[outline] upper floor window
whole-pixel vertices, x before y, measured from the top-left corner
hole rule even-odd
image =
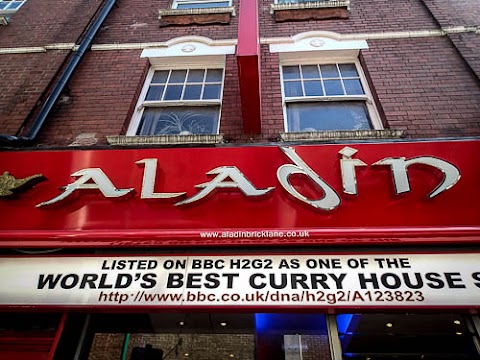
[[[26,1],[27,0],[0,0],[0,25],[7,25],[10,17],[10,15],[14,14]]]
[[[288,132],[306,132],[328,130],[365,130],[373,128],[369,107],[370,99],[366,89],[366,84],[362,81],[361,72],[358,62],[343,62],[341,63],[329,63],[282,66],[282,78],[284,105],[286,116],[286,127]]]
[[[329,32],[318,31],[298,34],[283,42],[270,45],[270,52],[279,54],[283,108],[285,123],[285,129],[286,133],[350,130],[377,130],[384,129],[364,73],[359,60],[359,50],[368,48],[366,41],[362,40],[343,39],[342,35]]]
[[[147,48],[142,51],[141,58],[147,58],[151,66],[147,75],[128,128],[125,136],[146,135],[214,135],[216,136],[163,136],[164,139],[174,138],[181,142],[190,138],[209,138],[220,137],[219,132],[226,61],[226,56],[235,54],[235,42],[223,40],[219,41],[197,36],[173,38],[156,48]]]
[[[304,3],[321,2],[328,2],[333,1],[331,0],[275,0],[275,3],[280,4],[299,4]],[[334,1],[336,0],[333,0]]]
[[[6,13],[10,14],[14,12],[20,8],[26,1],[27,0],[0,0],[0,13]]]
[[[227,7],[232,6],[232,1],[230,0],[225,1],[217,0],[174,0],[172,6],[173,9],[185,9],[212,8]]]
[[[142,94],[144,94],[139,105],[139,115],[140,119],[136,134],[140,135],[195,134],[217,134],[219,129],[219,122],[223,85],[224,70],[219,68],[206,68],[200,68],[157,70],[152,69],[149,74]]]

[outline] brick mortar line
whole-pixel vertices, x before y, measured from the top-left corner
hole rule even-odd
[[[468,27],[464,26],[457,26],[455,27],[447,27],[440,30],[430,30],[408,31],[371,33],[347,34],[336,34],[339,40],[370,40],[399,39],[446,36],[452,34],[473,33],[480,36],[480,28],[475,26]],[[71,50],[76,51],[79,46],[71,43],[57,43],[34,47],[0,48],[0,55],[11,54],[19,54],[42,53],[52,50]],[[94,51],[131,50],[141,50],[149,48],[168,47],[167,42],[153,43],[135,43],[113,44],[93,44],[91,50]],[[260,44],[269,44],[290,43],[294,42],[293,37],[283,37],[279,38],[260,38]],[[231,39],[229,40],[218,40],[220,46],[225,44],[236,45],[237,39]]]

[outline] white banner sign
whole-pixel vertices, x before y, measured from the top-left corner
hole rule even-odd
[[[425,254],[287,255],[169,256],[41,257],[0,258],[0,305],[81,306],[127,306],[160,307],[176,306],[245,307],[305,306],[314,307],[413,307],[446,306],[480,307],[480,254],[467,253],[463,254]]]

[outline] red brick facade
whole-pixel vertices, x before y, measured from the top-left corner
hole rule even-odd
[[[269,52],[269,43],[304,32],[313,31],[326,31],[344,35],[364,36],[370,48],[360,52],[385,128],[405,130],[406,136],[414,138],[480,136],[479,34],[470,29],[478,25],[480,6],[477,1],[430,1],[352,0],[348,19],[335,19],[277,22],[270,12],[271,0],[259,0],[259,16],[261,45],[262,105],[262,133],[255,135],[244,134],[239,89],[239,80],[235,54],[227,56],[220,131],[228,143],[275,142],[284,128],[278,54]],[[0,70],[2,75],[0,103],[0,133],[8,135],[21,134],[28,130],[32,117],[49,93],[54,79],[72,53],[65,45],[79,42],[85,29],[100,5],[100,1],[89,0],[89,6],[77,1],[30,0],[11,19],[9,24],[0,28]],[[71,144],[79,134],[94,133],[99,145],[107,145],[105,136],[125,134],[149,68],[148,60],[140,58],[141,47],[129,50],[91,50],[84,57],[65,91],[61,101],[48,118],[33,146],[65,146]],[[217,40],[236,40],[238,36],[238,2],[234,1],[236,12],[228,25],[159,26],[158,10],[171,8],[170,1],[163,0],[155,2],[118,0],[93,42],[93,45],[161,43],[178,37],[195,35]],[[52,50],[52,44],[65,46],[60,50]],[[456,32],[448,31],[448,27],[457,27]],[[32,52],[25,47],[34,47],[36,52]],[[18,53],[10,54],[12,48]]]

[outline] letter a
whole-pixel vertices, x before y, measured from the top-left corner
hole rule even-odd
[[[35,206],[39,207],[52,204],[64,199],[71,195],[75,190],[88,189],[99,189],[105,197],[120,197],[125,195],[134,190],[133,188],[125,189],[117,189],[103,171],[98,168],[86,168],[71,174],[72,177],[80,177],[74,182],[64,187],[64,192],[58,196],[50,200],[41,203]],[[91,181],[94,183],[87,183]]]
[[[217,188],[222,188],[239,189],[247,196],[260,196],[266,194],[274,189],[274,187],[270,187],[263,189],[257,189],[245,176],[236,166],[224,166],[223,167],[219,167],[212,170],[207,173],[209,175],[218,174],[214,179],[207,183],[200,184],[195,186],[197,188],[202,188],[202,190],[193,196],[183,201],[176,203],[175,206],[188,204],[199,200],[205,197]],[[224,181],[229,178],[233,181]]]

